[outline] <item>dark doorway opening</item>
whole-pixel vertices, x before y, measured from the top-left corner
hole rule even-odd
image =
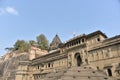
[[[112,76],[112,72],[111,69],[107,69],[108,75],[108,76]]]
[[[82,62],[82,61],[81,57],[79,53],[76,53],[75,56],[77,62],[77,66],[81,66]]]

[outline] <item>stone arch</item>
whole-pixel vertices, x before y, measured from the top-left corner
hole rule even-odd
[[[77,52],[77,54],[76,52],[74,56],[76,60],[76,61],[77,65],[76,63],[77,66],[81,66],[82,62],[82,60],[81,56],[79,52]]]

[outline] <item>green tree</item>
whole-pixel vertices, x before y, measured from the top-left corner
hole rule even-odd
[[[37,36],[37,41],[38,47],[44,50],[48,50],[49,47],[49,43],[45,35],[43,34],[39,34],[41,35]]]
[[[28,52],[30,46],[28,45],[30,44],[23,40],[17,40],[15,44],[14,45],[14,50],[17,51],[24,52]]]
[[[31,46],[36,45],[36,42],[33,40],[29,40],[29,45]]]

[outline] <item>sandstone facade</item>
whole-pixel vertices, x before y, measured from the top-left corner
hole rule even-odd
[[[53,39],[52,43],[52,47],[48,54],[41,56],[30,61],[29,67],[30,69],[30,76],[29,76],[31,80],[45,80],[45,77],[49,74],[53,72],[62,71],[66,70],[70,68],[76,67],[91,66],[94,70],[103,72],[104,74],[105,75],[109,77],[119,78],[120,76],[120,37],[119,35],[111,38],[107,38],[107,36],[103,33],[101,31],[97,31],[92,33],[85,35],[87,34],[83,34],[75,37],[71,39],[64,43],[58,42],[59,41],[58,36]],[[62,75],[57,79],[50,79],[53,80],[68,80],[60,77],[62,77]],[[94,79],[92,80],[98,80],[96,79],[98,78]],[[73,80],[77,80],[75,79],[70,79]],[[84,80],[88,80],[86,79],[81,79]],[[109,80],[109,79],[105,79],[105,80]],[[111,80],[115,80],[113,79],[111,79]],[[56,40],[58,41],[55,41]],[[53,46],[54,45],[56,46]]]

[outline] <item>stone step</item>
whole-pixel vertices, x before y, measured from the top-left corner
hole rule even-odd
[[[69,71],[65,74],[63,75],[67,75],[80,76],[92,76],[96,75],[96,77],[98,73],[99,75],[97,76],[107,76],[97,71],[90,71],[86,72],[88,71],[81,72]]]
[[[61,72],[51,73],[46,75],[46,77],[56,77],[61,76],[65,73],[62,71]]]
[[[83,77],[77,76],[79,77],[71,76],[65,76],[60,78],[62,79],[60,80],[117,80],[117,79],[105,77],[89,77],[91,76],[87,77]]]
[[[73,67],[68,70],[86,70],[87,68],[87,70],[91,69],[89,70],[94,69],[92,67],[88,67],[84,66],[85,67]]]
[[[89,78],[85,77],[79,78],[81,77],[77,77],[70,76],[66,77],[65,77],[60,80],[89,80]]]
[[[88,67],[83,66],[85,67],[73,67],[68,69],[55,72],[45,75],[47,76],[43,79],[39,79],[42,80],[118,80],[111,77],[108,77],[101,71],[96,70],[91,67],[87,66]]]

